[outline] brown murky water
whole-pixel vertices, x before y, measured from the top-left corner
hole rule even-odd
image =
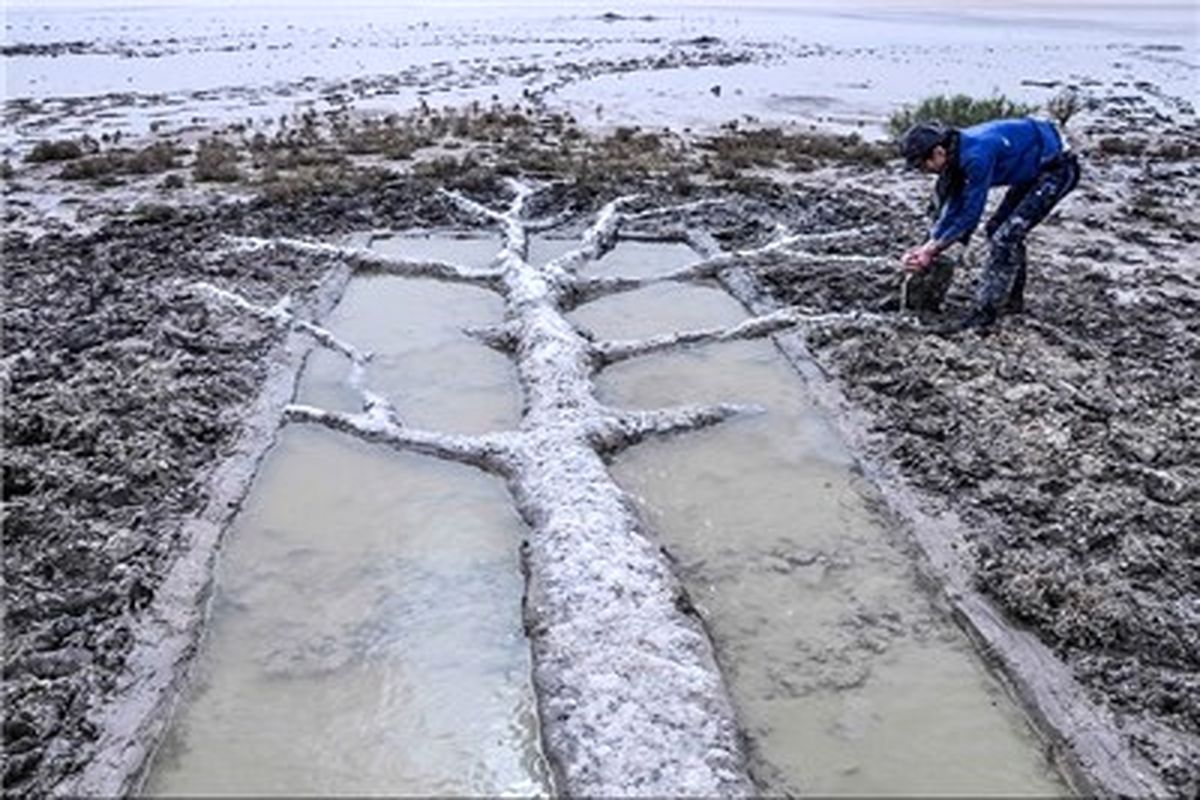
[[[196,686],[155,766],[147,789],[150,794],[545,794],[551,790],[538,746],[526,642],[521,633],[517,546],[525,532],[500,481],[468,468],[367,446],[322,430],[290,426],[264,468],[224,552],[211,628],[197,668]],[[845,452],[804,395],[802,382],[767,342],[711,346],[624,363],[602,374],[599,391],[608,402],[633,407],[740,400],[767,406],[767,413],[683,438],[648,443],[623,455],[613,469],[680,563],[680,570],[713,633],[738,710],[754,746],[757,775],[771,790],[826,794],[1063,794],[1022,716],[971,651],[965,639],[919,591],[906,558],[870,511]],[[499,320],[500,301],[482,292],[421,281],[373,278],[355,280],[328,324],[345,337],[377,351],[368,382],[391,396],[410,425],[469,432],[513,426],[519,412],[519,397],[508,361],[460,334],[460,327]],[[717,289],[665,285],[599,301],[574,313],[599,335],[621,337],[733,322],[746,316],[738,304]],[[596,268],[610,274],[646,274],[688,263],[694,256],[683,246],[622,244]],[[496,240],[403,238],[379,244],[404,253],[483,266],[495,252]],[[301,391],[302,401],[350,409],[354,398],[341,384],[345,365],[322,352],[309,363]],[[548,258],[574,243],[536,240],[531,256]]]

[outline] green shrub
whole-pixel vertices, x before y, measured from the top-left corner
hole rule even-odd
[[[1035,112],[1038,106],[1017,103],[1002,95],[989,98],[973,98],[964,94],[940,95],[925,98],[915,107],[905,107],[891,116],[888,123],[888,131],[897,138],[918,122],[937,120],[954,127],[965,127],[998,118],[1026,116]]]

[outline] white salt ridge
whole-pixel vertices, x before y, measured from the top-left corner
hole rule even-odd
[[[606,364],[687,344],[759,337],[795,325],[825,321],[789,309],[728,326],[636,340],[595,342],[562,314],[585,285],[593,297],[667,281],[706,280],[722,268],[768,254],[800,240],[783,238],[761,249],[711,257],[665,276],[617,279],[602,287],[579,276],[577,271],[612,248],[624,220],[686,215],[689,206],[627,214],[621,211],[633,198],[620,198],[603,208],[577,248],[539,267],[527,261],[528,231],[542,224],[521,219],[534,189],[514,181],[509,209],[501,213],[455,193],[448,198],[502,229],[505,242],[492,270],[472,270],[450,264],[408,261],[356,249],[277,239],[268,244],[336,257],[358,268],[471,283],[499,292],[506,302],[504,326],[478,333],[492,344],[510,349],[525,401],[519,429],[468,436],[413,429],[405,424],[389,402],[360,386],[363,412],[350,414],[301,405],[288,406],[287,419],[320,424],[366,440],[469,464],[503,475],[532,533],[523,554],[527,571],[526,628],[531,640],[545,749],[565,791],[574,795],[746,795],[753,792],[734,714],[707,636],[662,551],[638,515],[633,502],[610,477],[604,459],[650,436],[689,432],[755,409],[727,404],[630,411],[608,407],[596,399],[593,378]],[[353,357],[354,348],[299,324],[326,346]],[[240,300],[232,301],[253,313],[280,318],[274,311]],[[231,295],[209,287],[208,292],[229,303]],[[269,243],[254,241],[240,245],[262,247]]]

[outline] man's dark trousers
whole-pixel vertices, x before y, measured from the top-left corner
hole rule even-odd
[[[977,293],[977,308],[991,312],[1023,310],[1023,295],[1026,273],[1025,237],[1032,228],[1043,220],[1057,204],[1078,184],[1081,168],[1076,156],[1070,152],[1060,154],[1042,168],[1032,182],[1011,186],[985,228],[991,249]]]

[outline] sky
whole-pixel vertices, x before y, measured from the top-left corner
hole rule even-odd
[[[1055,8],[1139,5],[1138,0],[965,0],[851,0],[748,0],[749,5],[781,7],[847,6],[895,7],[964,6],[1003,8],[1017,6]],[[329,0],[0,0],[5,8],[102,8],[172,6],[198,8],[236,5],[243,7],[329,7]],[[591,0],[585,4],[598,12],[676,5],[729,5],[715,0],[602,0]],[[437,5],[475,7],[584,5],[584,0],[433,0]],[[345,0],[339,5],[362,7],[428,7],[432,0]],[[1188,5],[1188,0],[1168,0],[1153,5]]]

